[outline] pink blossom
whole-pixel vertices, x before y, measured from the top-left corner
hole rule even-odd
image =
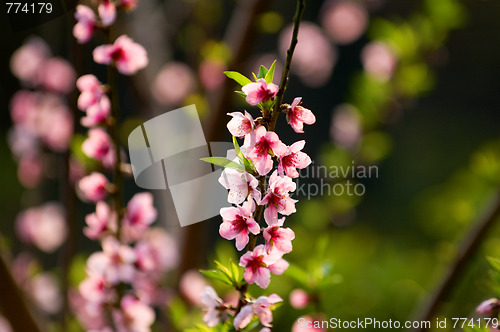
[[[153,95],[158,102],[168,105],[175,105],[179,104],[190,94],[196,90],[196,81],[191,68],[182,62],[170,62],[161,68],[155,79],[153,86]]]
[[[245,267],[244,278],[249,284],[256,283],[260,288],[266,289],[270,282],[271,273],[279,275],[283,273],[288,268],[289,264],[282,257],[282,253],[276,250],[267,255],[264,245],[257,245],[253,251],[249,251],[241,256],[239,265]]]
[[[192,303],[197,306],[201,306],[203,303],[200,295],[208,286],[208,284],[201,273],[196,270],[189,270],[183,274],[180,280],[179,287],[181,293]]]
[[[276,84],[272,83],[267,83],[263,78],[257,80],[257,82],[253,82],[246,85],[242,87],[242,91],[246,94],[246,101],[251,105],[256,105],[262,102],[265,102],[273,99],[278,92],[279,88]]]
[[[224,311],[225,307],[223,302],[221,298],[217,294],[213,288],[207,285],[201,294],[201,300],[203,307],[204,313],[203,320],[209,327],[213,327],[219,324],[221,320],[221,316]]]
[[[113,285],[114,285],[122,281],[125,282],[131,282],[135,274],[134,262],[137,260],[133,249],[129,246],[120,244],[117,239],[111,236],[103,238],[102,245],[103,251],[94,253],[90,256],[87,262],[87,272],[89,275],[94,273],[103,275],[106,281]]]
[[[221,208],[220,213],[223,219],[223,223],[220,226],[219,232],[222,237],[229,240],[236,239],[236,248],[241,251],[249,242],[249,233],[256,235],[260,233],[260,228],[256,221],[254,220],[252,215],[255,208],[253,204],[246,202],[241,206]]]
[[[223,73],[227,68],[226,64],[223,61],[215,59],[206,59],[201,62],[199,66],[198,73],[201,83],[207,90],[212,91],[220,87],[223,83],[225,79],[225,75]]]
[[[178,250],[176,241],[166,232],[160,228],[151,228],[144,234],[140,242],[136,244],[134,249],[137,257],[136,265],[141,269],[145,271],[160,274],[168,270],[173,268],[178,264],[179,258]]]
[[[55,57],[48,60],[44,62],[39,71],[39,81],[42,86],[46,89],[61,93],[67,93],[71,92],[74,88],[75,81],[76,77],[76,73],[72,66],[64,59]]]
[[[37,307],[49,314],[54,314],[58,313],[62,306],[62,292],[58,288],[57,281],[55,277],[51,274],[47,272],[43,272],[45,273],[40,273],[33,277],[30,283],[29,288],[29,292],[35,303]]]
[[[289,298],[290,304],[293,308],[298,309],[303,309],[308,305],[309,301],[309,295],[302,289],[294,289],[290,294]]]
[[[43,176],[44,168],[44,158],[37,152],[33,152],[29,150],[21,156],[18,165],[18,177],[21,183],[24,187],[31,188],[36,187],[40,182]]]
[[[325,30],[332,39],[334,41],[338,44],[348,44],[353,42],[361,36],[365,30],[368,22],[369,17],[367,11],[361,3],[353,1],[342,0],[340,1],[331,1],[326,3],[321,20],[321,22]]]
[[[94,61],[101,64],[109,64],[113,62],[117,67],[118,71],[125,75],[130,75],[134,74],[139,70],[147,66],[148,62],[148,59],[146,51],[142,46],[136,43],[126,35],[119,36],[113,45],[102,45],[97,47],[93,52]]]
[[[500,307],[500,302],[498,299],[494,298],[490,298],[490,299],[483,301],[478,307],[477,305],[476,312],[477,312],[481,314],[492,314],[499,311]]]
[[[11,150],[16,158],[21,158],[25,154],[34,154],[39,153],[39,148],[38,143],[36,137],[22,126],[14,126],[9,129],[7,137],[9,146]]]
[[[122,234],[124,241],[135,241],[140,239],[144,233],[157,217],[157,211],[153,205],[153,195],[147,192],[135,194],[133,197],[127,204],[127,212],[123,220],[122,230]]]
[[[39,71],[46,59],[50,58],[50,51],[46,43],[41,38],[35,37],[37,38],[31,38],[12,54],[10,61],[10,67],[13,74],[22,81],[28,83],[32,86],[37,85],[39,76],[38,75]]]
[[[295,205],[297,201],[289,197],[289,192],[296,190],[296,184],[288,177],[280,177],[275,170],[270,177],[267,193],[262,200],[260,204],[263,205],[268,204],[264,212],[264,216],[267,223],[270,226],[276,225],[278,221],[278,212],[284,215],[289,215],[296,212]]]
[[[106,328],[107,322],[106,311],[102,303],[96,302],[92,302],[83,297],[81,291],[69,291],[69,300],[72,311],[77,317],[83,328],[87,331],[97,331],[104,332]],[[112,329],[107,331],[112,332]]]
[[[49,148],[54,151],[62,152],[68,149],[71,138],[73,134],[73,118],[72,114],[67,106],[63,104],[53,105],[47,104],[43,104],[43,108],[39,109],[38,121],[40,137],[47,146]]]
[[[78,22],[77,22],[73,28],[73,36],[77,39],[78,43],[82,44],[88,42],[92,37],[94,31],[96,27],[96,22],[97,20],[94,11],[90,8],[84,5],[78,5],[76,8],[75,17]]]
[[[284,254],[292,251],[292,244],[291,242],[295,237],[294,231],[289,228],[282,228],[285,218],[280,218],[275,226],[270,226],[264,230],[263,235],[266,241],[266,251],[268,254],[275,248]]]
[[[272,157],[270,154],[271,151],[274,155],[283,155],[286,151],[286,145],[281,142],[277,134],[271,131],[268,132],[264,126],[259,126],[255,131],[255,143],[252,142],[250,135],[245,136],[244,146],[246,149],[246,157],[253,162],[259,175],[265,175],[272,169],[273,165]]]
[[[93,75],[89,74],[80,77],[76,82],[77,87],[81,92],[81,93],[78,99],[78,108],[81,110],[85,110],[91,106],[97,104],[101,99],[105,97],[104,89],[101,82]]]
[[[112,167],[114,164],[116,159],[115,157],[115,153],[111,139],[104,129],[100,128],[91,128],[88,133],[88,138],[83,142],[82,147],[82,151],[88,156],[95,159],[100,161],[107,167]]]
[[[301,151],[305,145],[305,139],[300,141],[296,142],[287,148],[287,152],[280,156],[279,160],[278,171],[279,175],[283,176],[285,172],[287,176],[291,178],[296,178],[300,175],[295,168],[302,169],[307,167],[311,162],[310,157],[305,153]]]
[[[360,142],[362,131],[360,120],[359,111],[353,106],[349,104],[341,104],[335,108],[330,127],[330,136],[334,143],[348,150],[354,150]]]
[[[33,92],[26,90],[18,90],[13,96],[10,102],[10,113],[12,121],[17,125],[21,125],[26,128],[31,132],[35,132],[35,128],[33,128],[36,124],[37,111],[39,107],[41,96],[41,94]]]
[[[98,10],[99,16],[104,26],[110,26],[115,21],[116,15],[116,9],[115,5],[112,1],[108,0],[100,0],[100,2],[98,6]]]
[[[0,314],[0,331],[3,332],[13,332],[13,330],[8,320],[2,316]]]
[[[78,289],[82,297],[83,297],[87,300],[96,304],[104,303],[111,298],[112,289],[103,274],[91,273],[79,284]]]
[[[119,6],[127,10],[129,10],[134,9],[137,5],[137,0],[120,0],[119,2]]]
[[[372,75],[376,78],[382,81],[386,81],[390,79],[396,67],[396,57],[394,53],[388,45],[382,42],[371,42],[364,47],[361,55],[362,59],[363,66],[368,73]]]
[[[227,127],[229,131],[233,136],[238,137],[243,137],[253,131],[255,126],[253,117],[246,110],[244,114],[237,112],[227,113],[227,115],[232,116],[232,119],[228,122]]]
[[[109,206],[103,201],[98,201],[96,207],[96,212],[88,215],[84,218],[87,226],[83,231],[86,236],[91,239],[97,239],[107,235],[116,233],[117,229],[117,217],[115,212],[111,210]]]
[[[155,314],[152,308],[148,306],[140,300],[133,296],[129,295],[125,295],[121,301],[121,311],[117,310],[113,311],[113,320],[117,328],[117,332],[150,332],[150,326],[155,322]]]
[[[171,300],[173,295],[173,291],[163,285],[163,281],[164,275],[154,275],[148,272],[138,271],[137,272],[132,282],[132,286],[138,298],[146,304],[152,306],[158,306],[164,308],[169,304]]]
[[[78,186],[85,199],[90,201],[95,202],[102,200],[107,196],[107,192],[106,187],[108,185],[108,181],[106,177],[102,173],[96,172],[92,172],[91,174],[82,178],[79,182]]]
[[[64,215],[64,210],[62,206],[56,203],[47,203],[41,206],[29,209],[19,214],[16,221],[16,227],[18,235],[23,242],[34,245],[42,251],[50,253],[54,251],[63,243],[66,238],[67,232],[66,223]]]
[[[106,123],[107,120],[111,112],[111,104],[109,99],[107,96],[103,96],[99,102],[87,108],[86,112],[86,116],[81,119],[82,126],[87,127],[91,127],[96,126],[100,124]]]
[[[287,112],[287,120],[288,122],[296,133],[303,133],[303,124],[305,123],[309,125],[315,123],[316,119],[314,115],[310,110],[300,106],[302,97],[296,97],[293,101]]]
[[[266,327],[272,327],[271,323],[273,319],[271,308],[274,304],[283,301],[279,296],[275,294],[271,294],[270,296],[262,296],[258,297],[254,303],[245,305],[236,316],[234,320],[234,325],[237,330],[241,329],[245,327],[249,324],[252,319],[254,315],[257,315],[262,325]]]
[[[218,180],[221,185],[225,188],[229,190],[228,198],[228,202],[234,204],[241,204],[245,199],[249,198],[249,202],[255,199],[257,203],[260,202],[261,194],[258,188],[259,181],[252,175],[248,173],[239,171],[235,169],[229,168],[225,168],[221,174]]]

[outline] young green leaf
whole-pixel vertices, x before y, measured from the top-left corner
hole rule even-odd
[[[266,76],[268,72],[268,70],[265,66],[261,65],[259,71],[258,75],[258,79],[265,79]]]
[[[255,80],[256,82],[258,80],[258,76],[254,75],[256,74],[252,72],[253,77]]]
[[[233,143],[235,150],[236,155],[240,161],[244,166],[246,172],[252,174],[256,173],[255,172],[255,167],[252,161],[251,161],[244,156],[236,139],[237,138],[233,136]]]
[[[270,67],[265,76],[265,79],[266,83],[272,83],[273,81],[275,68],[276,62],[276,60],[275,60]]]
[[[250,83],[252,83],[252,81],[243,75],[237,72],[233,71],[225,71],[224,74],[228,77],[232,79],[242,86],[244,86]]]
[[[228,275],[223,273],[219,270],[199,270],[201,271],[199,272],[208,277],[222,282],[228,285],[231,285],[232,287],[233,283],[232,280],[229,279]]]
[[[201,161],[207,162],[213,164],[217,166],[221,166],[223,167],[236,169],[241,171],[245,171],[245,166],[241,164],[239,164],[233,161],[223,157],[207,157],[203,158],[200,158]]]

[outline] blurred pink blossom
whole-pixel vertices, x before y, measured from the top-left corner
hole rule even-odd
[[[102,244],[102,252],[94,252],[89,258],[87,262],[87,273],[90,275],[96,273],[104,276],[106,281],[113,285],[115,285],[122,281],[125,282],[131,282],[135,274],[135,269],[134,265],[136,260],[136,256],[134,250],[129,246],[121,244],[117,239],[112,236],[108,236],[103,239]]]
[[[67,106],[61,103],[57,105],[43,104],[41,109],[39,109],[38,122],[39,130],[39,134],[43,142],[52,150],[58,152],[62,152],[68,149],[73,132],[73,117],[71,112]]]
[[[365,31],[368,21],[368,14],[364,6],[359,1],[345,0],[331,0],[324,4],[323,14],[321,19],[321,23],[332,40],[338,44],[348,44],[353,42],[359,38]]]
[[[361,138],[362,130],[359,116],[356,109],[351,104],[341,104],[335,108],[332,118],[330,129],[330,136],[334,143],[349,150],[354,149],[358,144]]]
[[[109,64],[114,63],[116,66],[119,72],[125,75],[130,75],[134,74],[139,70],[147,66],[148,62],[148,58],[146,50],[141,45],[136,43],[129,37],[124,34],[116,39],[113,45],[101,45],[94,49],[93,56],[95,62],[101,64]]]
[[[39,184],[42,179],[44,171],[43,164],[43,157],[38,153],[33,153],[28,151],[28,153],[24,153],[19,160],[17,173],[19,179],[21,183],[24,187],[31,188],[35,187]]]
[[[176,241],[167,232],[160,228],[149,228],[140,241],[136,244],[134,249],[136,253],[137,259],[136,265],[143,270],[160,275],[166,271],[175,268],[179,261],[179,255]]]
[[[0,314],[0,332],[14,332],[8,320],[2,316]]]
[[[211,286],[206,286],[201,295],[201,302],[203,306],[204,315],[202,320],[210,327],[214,327],[221,322],[221,316],[224,311],[220,309],[223,308],[223,302],[221,298],[217,294],[215,290]]]
[[[207,286],[209,286],[208,284],[201,274],[201,273],[196,270],[189,270],[183,274],[180,280],[179,287],[181,293],[192,303],[197,306],[201,306],[203,304],[200,296]]]
[[[109,26],[114,23],[114,22],[116,18],[116,8],[115,3],[109,0],[99,0],[98,11],[100,19],[104,26]]]
[[[107,120],[110,115],[111,111],[111,104],[109,99],[107,96],[103,96],[100,101],[86,109],[86,117],[81,118],[81,122],[82,126],[87,127],[93,127],[102,124],[106,123]]]
[[[65,60],[61,58],[54,57],[44,62],[40,69],[39,74],[39,81],[42,86],[47,89],[53,91],[65,94],[71,92],[74,88],[76,77],[76,73],[72,66]]]
[[[252,319],[254,315],[258,316],[261,324],[266,327],[272,327],[271,323],[273,319],[271,308],[274,304],[283,301],[279,296],[275,294],[271,294],[270,296],[261,296],[256,299],[254,303],[248,304],[243,307],[234,319],[234,325],[237,330],[242,329],[248,325]]]
[[[97,331],[104,332],[107,324],[106,311],[101,303],[97,302],[91,302],[82,296],[82,292],[70,291],[68,295],[70,304],[72,311],[77,317],[83,328],[87,331]],[[110,329],[109,332],[113,332]]]
[[[101,128],[93,128],[89,130],[88,137],[82,144],[82,151],[88,156],[95,159],[100,161],[107,167],[112,167],[116,161],[115,153],[111,139],[107,132]]]
[[[47,203],[38,207],[28,209],[18,215],[16,222],[16,228],[19,238],[25,243],[34,245],[41,250],[49,253],[54,251],[66,240],[67,230],[63,207],[59,204],[55,203]]]
[[[108,98],[105,95],[104,89],[101,82],[92,74],[82,75],[76,82],[76,86],[81,93],[78,98],[78,108],[81,110],[85,110],[91,106],[97,104],[103,97]]]
[[[308,305],[309,301],[309,296],[305,290],[301,289],[295,289],[291,291],[289,298],[290,304],[293,308],[298,309],[303,309]]]
[[[78,289],[82,297],[87,300],[95,304],[103,304],[112,298],[112,289],[105,278],[103,274],[91,273],[80,283]]]
[[[395,69],[397,60],[394,52],[390,49],[388,45],[382,42],[371,42],[363,48],[361,56],[363,65],[366,71],[370,74],[382,81],[386,81],[391,78]]]
[[[293,61],[292,72],[296,73],[305,84],[311,87],[319,87],[324,85],[331,76],[337,57],[336,51],[324,34],[321,28],[312,22],[304,21],[301,24],[298,36],[298,43],[294,53]],[[280,36],[279,45],[281,56],[285,57],[289,46],[292,34],[293,26],[291,25],[284,29]]]
[[[77,22],[73,28],[73,36],[77,39],[78,43],[82,44],[87,42],[91,39],[96,26],[97,19],[95,14],[93,10],[87,6],[83,5],[77,5],[75,13],[75,18]]]
[[[279,88],[276,84],[272,83],[267,83],[263,78],[257,80],[257,82],[253,82],[246,85],[241,88],[242,92],[246,94],[246,101],[251,105],[256,105],[262,102],[265,102],[273,99],[278,92]]]
[[[292,332],[326,332],[327,330],[326,328],[322,327],[322,320],[318,318],[314,318],[310,316],[300,316],[295,322],[292,328]]]
[[[81,192],[84,198],[90,201],[96,202],[104,199],[107,195],[106,186],[108,185],[108,181],[106,177],[101,173],[97,172],[93,172],[89,175],[84,177],[80,180],[78,185]]]
[[[135,297],[130,295],[125,295],[122,299],[120,304],[121,310],[113,310],[113,320],[117,329],[117,332],[150,332],[150,326],[155,322],[155,313],[150,307]]]
[[[9,146],[11,150],[16,158],[21,158],[24,154],[37,153],[39,148],[38,143],[36,137],[27,130],[21,126],[14,126],[9,129],[8,134],[8,140]]]
[[[83,231],[86,236],[91,239],[96,239],[101,238],[106,235],[115,234],[117,230],[117,219],[116,212],[111,210],[107,203],[103,201],[99,201],[96,205],[96,212],[88,215],[84,218],[87,225]]]
[[[119,0],[119,6],[127,10],[131,10],[135,8],[137,5],[137,1],[139,0]]]
[[[153,223],[157,216],[157,211],[153,204],[153,194],[146,192],[140,193],[134,195],[127,205],[127,212],[123,220],[122,227],[122,234],[123,238],[126,242],[139,240],[147,230],[149,226]]]
[[[480,313],[481,314],[491,314],[496,313],[500,311],[500,302],[498,299],[494,298],[490,298],[490,299],[483,301],[480,305],[476,307],[476,312]]]
[[[195,90],[196,86],[194,75],[191,69],[186,64],[179,62],[171,62],[161,68],[154,82],[153,89],[153,95],[158,102],[168,105],[175,105],[179,104],[191,93]]]
[[[13,74],[20,80],[32,86],[38,85],[39,71],[46,59],[50,57],[51,53],[46,43],[40,38],[36,37],[32,37],[25,42],[23,46],[22,46],[13,53],[10,62],[10,67]]]
[[[59,289],[56,278],[51,274],[47,272],[37,274],[31,279],[29,292],[35,303],[37,307],[46,313],[51,314],[57,314],[62,307],[63,302],[62,293]]]
[[[201,62],[199,66],[198,73],[201,83],[207,90],[212,91],[220,87],[225,79],[225,75],[222,73],[228,69],[224,62],[217,60],[208,59]]]

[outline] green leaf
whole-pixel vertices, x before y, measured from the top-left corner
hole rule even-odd
[[[232,275],[234,279],[238,285],[241,284],[242,278],[241,274],[240,276],[239,266],[235,263],[232,261],[230,261],[230,267]]]
[[[265,66],[261,65],[259,71],[258,75],[258,79],[261,79],[262,77],[264,80],[268,72],[268,70]]]
[[[273,81],[275,68],[276,60],[275,60],[270,67],[265,76],[265,79],[266,83],[272,83]]]
[[[222,282],[228,285],[232,286],[233,284],[233,282],[229,279],[227,275],[218,270],[199,270],[201,271],[199,272],[208,277]]]
[[[233,143],[237,157],[244,166],[246,172],[252,174],[256,173],[255,172],[255,167],[253,163],[253,162],[246,158],[242,152],[238,143],[236,137],[233,136]]]
[[[233,161],[223,157],[207,157],[203,158],[200,158],[201,161],[207,162],[213,164],[217,166],[221,166],[223,167],[236,169],[241,171],[245,171],[245,166],[241,164],[239,164]]]
[[[487,259],[490,264],[496,271],[500,272],[500,259],[492,257],[487,257]]]
[[[225,71],[224,74],[228,77],[232,79],[242,86],[244,86],[250,83],[252,83],[252,81],[243,75],[237,72],[233,71]]]
[[[246,94],[241,91],[235,91],[235,93],[241,97],[246,101],[246,96],[247,98]]]
[[[258,80],[258,76],[254,75],[256,74],[252,72],[253,77],[255,80],[256,82]]]

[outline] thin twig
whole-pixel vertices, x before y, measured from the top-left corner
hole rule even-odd
[[[448,296],[461,275],[463,271],[476,252],[482,242],[488,231],[494,223],[500,216],[500,193],[495,203],[488,209],[486,214],[479,219],[471,228],[462,242],[457,256],[446,272],[440,284],[430,299],[425,303],[418,316],[418,321],[427,321],[433,318],[439,306]],[[423,331],[426,329],[420,328],[413,331]]]

